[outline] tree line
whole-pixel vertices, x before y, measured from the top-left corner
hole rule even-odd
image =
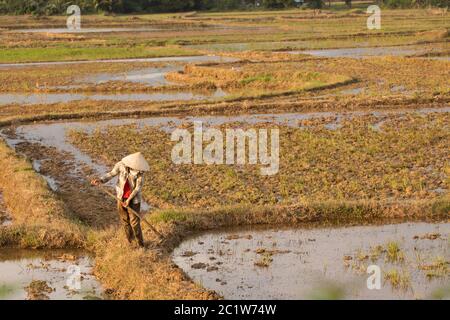
[[[83,13],[107,12],[112,13],[147,13],[170,12],[196,11],[207,10],[227,10],[264,8],[269,9],[307,6],[311,8],[323,8],[325,0],[71,0],[0,0],[0,14],[28,14],[45,15],[64,14],[68,6],[75,4],[78,5]],[[378,4],[393,8],[424,7],[431,6],[448,7],[450,0],[377,0]],[[346,4],[351,7],[352,0],[345,0]]]

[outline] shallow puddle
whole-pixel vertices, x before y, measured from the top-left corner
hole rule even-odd
[[[33,66],[60,65],[68,65],[84,63],[117,63],[140,62],[184,62],[188,63],[203,62],[234,62],[240,60],[235,58],[229,57],[225,57],[210,55],[201,55],[197,56],[185,56],[165,57],[143,58],[108,59],[87,60],[75,61],[59,61],[37,62],[15,63],[6,63],[0,64],[0,68],[9,68],[14,67]]]
[[[208,95],[202,94],[198,94],[191,92],[180,92],[144,93],[114,94],[86,94],[64,93],[44,93],[16,94],[0,94],[0,105],[15,104],[26,105],[43,104],[66,103],[72,101],[86,100],[103,101],[182,101],[219,99],[227,95],[223,91],[218,90]]]
[[[124,32],[142,32],[161,31],[162,29],[152,27],[130,28],[117,27],[113,28],[88,28],[82,27],[84,28],[76,29],[72,30],[67,28],[43,28],[21,29],[17,29],[8,31],[8,32],[19,33],[42,33],[59,34],[72,33],[76,34],[89,33],[101,33]]]
[[[297,299],[320,298],[371,299],[438,298],[441,289],[450,289],[448,271],[446,276],[429,278],[420,266],[430,263],[439,256],[448,263],[450,256],[449,245],[450,223],[433,224],[421,223],[405,223],[392,225],[345,227],[341,228],[312,228],[253,230],[238,230],[211,232],[186,240],[173,253],[173,260],[179,266],[196,282],[223,295],[225,299]],[[357,263],[358,252],[368,252],[374,246],[387,244],[389,242],[396,242],[405,257],[404,261],[395,263],[386,262],[385,257],[381,256],[375,261],[363,259],[360,268],[363,272],[358,272],[352,267],[352,263]],[[370,290],[366,287],[368,275],[365,268],[370,265],[378,265],[381,271],[381,288]],[[409,276],[410,284],[405,288],[395,289],[385,278],[394,269]]]
[[[424,53],[427,49],[418,47],[410,46],[394,46],[392,47],[372,47],[350,48],[328,49],[315,50],[295,51],[290,51],[290,53],[295,54],[307,54],[319,57],[339,58],[343,57],[356,58],[372,57],[389,56],[404,56],[417,54]]]
[[[174,83],[167,81],[165,77],[168,72],[171,72],[183,70],[183,66],[166,66],[168,67],[156,68],[145,68],[137,70],[133,70],[119,74],[110,73],[106,73],[98,74],[84,78],[80,82],[100,84],[110,81],[120,81],[137,83],[141,83],[153,87],[157,86],[170,85],[174,85]]]
[[[85,299],[99,299],[103,298],[103,291],[101,285],[92,274],[92,269],[91,258],[78,251],[57,250],[47,251],[0,248],[0,299],[5,300],[42,299],[74,300]]]
[[[93,63],[97,62],[108,63],[149,62],[169,62],[168,66],[157,68],[151,68],[133,69],[127,72],[115,73],[103,73],[87,76],[78,80],[76,84],[65,86],[58,86],[54,88],[67,89],[80,88],[82,84],[99,84],[111,81],[122,81],[126,82],[139,83],[152,87],[167,85],[177,85],[166,80],[165,76],[168,72],[179,71],[183,69],[182,65],[175,64],[174,62],[194,63],[207,62],[227,62],[236,61],[236,59],[216,56],[186,56],[184,57],[173,57],[138,59],[128,59],[106,60],[53,62],[24,63],[20,64],[0,64],[0,67],[40,66],[66,64]],[[179,91],[148,93],[123,93],[107,94],[83,93],[0,93],[0,105],[15,104],[25,105],[44,104],[65,103],[73,101],[87,100],[104,101],[156,101],[154,102],[170,101],[213,100],[225,97],[228,94],[220,89],[212,92]]]

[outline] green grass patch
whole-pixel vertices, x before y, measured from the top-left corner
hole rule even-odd
[[[264,74],[262,75],[253,76],[247,77],[245,78],[240,81],[241,84],[245,85],[249,84],[253,82],[269,82],[273,80],[273,76],[268,74]]]
[[[132,58],[147,58],[171,56],[197,55],[199,53],[194,50],[182,48],[174,46],[162,47],[143,47],[139,46],[130,48],[126,47],[98,47],[76,48],[59,47],[43,48],[12,48],[2,49],[0,53],[0,63],[13,63],[34,62],[57,61],[67,61],[90,60],[109,59]]]
[[[177,221],[184,221],[188,218],[186,214],[179,211],[173,210],[165,210],[151,215],[149,220],[154,223],[166,222]]]

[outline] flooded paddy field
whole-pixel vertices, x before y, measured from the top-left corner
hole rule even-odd
[[[238,116],[170,117],[156,117],[136,119],[115,119],[96,121],[53,122],[27,125],[2,130],[2,135],[10,147],[32,161],[34,169],[42,175],[51,189],[57,192],[78,207],[74,192],[94,200],[92,192],[86,183],[86,177],[104,174],[114,164],[116,151],[107,141],[124,129],[128,137],[120,143],[119,148],[135,148],[139,146],[150,160],[155,158],[149,178],[154,182],[144,189],[144,198],[150,206],[178,205],[200,207],[232,204],[236,196],[249,188],[253,190],[240,202],[255,205],[295,204],[299,199],[330,199],[343,200],[376,199],[380,201],[412,201],[423,199],[434,201],[448,192],[445,180],[445,160],[448,150],[448,108],[438,108],[409,111],[388,111],[335,113],[331,112],[242,115]],[[279,128],[282,136],[290,136],[290,141],[282,140],[282,150],[294,150],[308,141],[308,162],[317,163],[317,169],[313,171],[302,161],[281,151],[280,173],[273,177],[263,178],[258,175],[260,165],[237,168],[230,166],[195,166],[180,173],[171,161],[171,151],[175,143],[170,141],[170,134],[177,128],[190,127],[194,121],[201,121],[205,129],[237,127],[244,129],[254,126],[261,128]],[[404,158],[400,165],[391,149],[411,145],[411,158]],[[88,221],[98,221],[97,215],[79,208],[81,216]],[[337,184],[323,184],[318,177],[323,175],[333,181],[341,181]],[[322,152],[323,147],[335,156],[325,161]],[[331,144],[323,145],[319,150],[315,147],[323,139],[329,140]],[[353,146],[367,145],[359,152],[352,151]],[[419,164],[415,162],[417,151],[422,155]],[[223,177],[212,184],[208,177]],[[240,188],[228,188],[232,180]],[[370,156],[366,155],[366,150],[378,150]],[[318,136],[315,140],[307,137],[313,133]],[[352,169],[363,165],[358,174]],[[208,200],[202,199],[207,187]],[[402,170],[402,166],[411,167],[410,171]],[[415,176],[421,176],[420,185],[416,180]],[[358,156],[358,161],[348,155]],[[422,132],[420,140],[416,132]]]
[[[436,16],[427,10],[384,10],[382,31],[367,30],[365,12],[324,10],[318,14],[310,9],[244,13],[177,13],[166,15],[87,16],[81,33],[68,33],[63,29],[65,17],[18,17],[16,28],[11,17],[0,20],[0,118],[1,124],[0,185],[0,299],[219,299],[448,299],[449,281],[449,215],[448,206],[449,110],[448,13]],[[223,133],[234,129],[279,132],[279,158],[277,175],[261,176],[265,163],[231,165],[175,164],[170,156],[175,144],[170,135],[177,129],[192,131],[195,123],[201,122],[203,130],[214,129]],[[91,186],[88,181],[105,173],[126,155],[140,150],[151,165],[143,189],[142,213],[165,238],[144,227],[145,250],[127,244],[120,228],[115,203],[99,189]],[[381,269],[381,290],[367,290],[367,266],[376,265]],[[69,284],[74,270],[80,270],[81,289],[72,290]]]
[[[410,45],[412,46],[375,47],[348,48],[330,49],[315,50],[293,51],[289,52],[292,54],[306,54],[315,56],[319,57],[338,58],[340,57],[355,58],[359,59],[367,57],[382,56],[409,56],[422,55],[426,53],[430,53],[430,49],[426,46]]]
[[[302,299],[325,298],[354,299],[428,299],[435,298],[442,292],[446,292],[447,299],[450,284],[449,261],[450,255],[449,244],[450,224],[403,223],[378,226],[361,226],[336,228],[312,227],[229,230],[208,232],[186,240],[173,252],[173,259],[194,281],[221,294],[226,299]],[[369,290],[367,286],[367,269],[368,265],[377,265],[381,268],[382,285],[379,290]],[[402,261],[392,261],[387,250],[388,246],[398,246],[398,255],[402,255]],[[432,267],[425,268],[437,261],[442,261],[443,272],[436,275],[432,272]],[[390,276],[399,272],[405,279],[401,287],[397,282],[391,282]],[[379,251],[377,256],[369,256],[376,247]]]
[[[78,68],[66,70],[66,63],[49,63],[2,65],[5,70],[2,75],[5,79],[0,97],[0,105],[18,104],[24,105],[65,103],[73,101],[85,100],[96,101],[147,101],[151,102],[166,101],[193,101],[221,99],[227,95],[224,91],[218,89],[214,90],[196,90],[181,87],[176,83],[168,81],[165,77],[169,72],[181,71],[186,63],[226,62],[232,61],[236,59],[214,56],[195,56],[153,59],[134,59],[119,61],[109,61],[111,65],[107,65],[108,61],[97,61],[101,64],[92,68],[84,62],[77,63]],[[153,88],[155,88],[156,92],[142,92]],[[124,85],[129,87],[124,91]],[[99,87],[103,85],[104,91]],[[115,85],[111,89],[111,84]],[[167,90],[158,88],[167,88]]]
[[[217,90],[207,94],[189,92],[153,93],[105,94],[83,94],[61,93],[50,93],[20,94],[16,93],[12,94],[0,94],[0,105],[17,104],[24,105],[66,103],[73,101],[85,100],[102,101],[192,101],[211,100],[223,98],[227,94],[222,91]]]
[[[201,55],[196,56],[163,57],[147,58],[137,58],[115,59],[82,60],[80,61],[48,61],[40,62],[8,63],[4,63],[0,64],[0,68],[22,67],[31,66],[63,65],[102,63],[121,63],[144,62],[182,62],[191,63],[198,62],[233,61],[233,58],[221,57],[216,56],[212,55],[207,56]]]
[[[46,251],[2,248],[0,251],[0,299],[5,300],[69,300],[92,299],[100,299],[105,298],[102,287],[92,274],[92,258],[81,251],[59,250]]]

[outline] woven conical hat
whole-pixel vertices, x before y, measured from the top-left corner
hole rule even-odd
[[[149,171],[149,165],[148,163],[141,152],[136,152],[138,153],[131,154],[125,157],[121,160],[126,166],[132,169],[140,171]]]

